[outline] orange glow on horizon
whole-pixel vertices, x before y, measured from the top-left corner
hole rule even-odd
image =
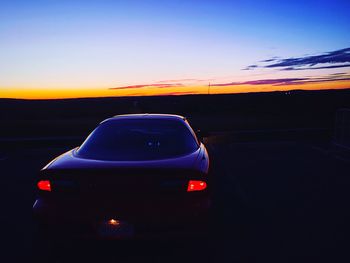
[[[25,99],[57,99],[78,98],[101,97],[113,97],[136,96],[178,95],[195,94],[222,94],[239,93],[260,92],[281,91],[285,91],[298,89],[307,90],[343,89],[350,88],[350,80],[341,80],[337,81],[318,82],[300,84],[282,85],[278,86],[269,84],[257,85],[249,85],[219,86],[195,86],[169,87],[163,88],[151,87],[122,89],[108,89],[104,88],[82,89],[35,89],[13,88],[0,88],[0,98]]]

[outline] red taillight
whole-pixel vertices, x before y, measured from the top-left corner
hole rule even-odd
[[[205,189],[206,189],[207,185],[206,182],[197,180],[190,180],[188,184],[187,191],[187,192],[194,191],[201,191]]]
[[[40,190],[47,191],[51,191],[51,185],[49,180],[42,180],[38,182],[37,185]]]

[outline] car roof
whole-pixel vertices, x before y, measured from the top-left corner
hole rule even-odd
[[[102,123],[115,120],[126,119],[155,119],[159,120],[160,119],[165,120],[163,119],[170,120],[180,120],[185,121],[186,119],[186,118],[180,115],[170,114],[154,114],[145,113],[141,114],[128,114],[116,115],[101,122]]]

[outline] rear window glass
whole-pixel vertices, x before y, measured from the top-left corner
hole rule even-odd
[[[138,160],[151,160],[171,158],[191,153],[198,149],[198,145],[196,140],[188,127],[183,122],[176,120],[135,119],[133,120],[114,120],[103,123],[94,130],[80,147],[76,153],[78,157],[90,159],[105,160],[133,161]]]

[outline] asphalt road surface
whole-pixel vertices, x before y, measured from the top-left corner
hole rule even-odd
[[[211,231],[208,238],[154,241],[122,242],[74,242],[54,251],[48,252],[45,246],[40,247],[35,243],[34,224],[30,215],[35,196],[35,180],[37,171],[54,157],[68,149],[67,147],[14,149],[0,152],[1,196],[1,231],[0,262],[130,262],[302,262],[350,262],[350,254],[349,249],[350,237],[350,162],[335,155],[327,146],[304,142],[274,142],[228,143],[209,139],[207,144],[211,158],[212,168],[215,178],[214,205]]]

